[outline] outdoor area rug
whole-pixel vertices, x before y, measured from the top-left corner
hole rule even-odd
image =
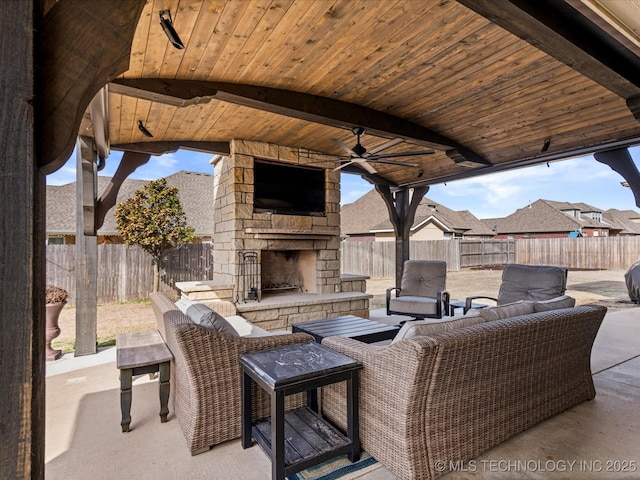
[[[375,459],[363,451],[360,460],[351,464],[346,455],[339,456],[320,464],[316,465],[287,477],[287,480],[348,480],[358,478],[381,467]]]

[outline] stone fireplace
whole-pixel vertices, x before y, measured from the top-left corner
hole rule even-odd
[[[249,253],[257,255],[259,273],[256,287],[259,301],[265,296],[279,292],[325,294],[340,292],[340,261],[339,172],[332,171],[336,164],[336,158],[310,151],[248,141],[234,140],[231,144],[231,153],[229,157],[219,157],[215,164],[215,203],[214,207],[215,233],[214,268],[220,279],[236,286],[238,290],[246,283],[244,276],[243,255]],[[278,209],[269,210],[255,201],[256,187],[255,161],[271,161],[276,165],[314,168],[313,173],[323,179],[324,211],[283,213]],[[239,290],[236,295],[237,301],[244,301],[246,295]],[[270,196],[275,197],[280,192],[273,192]],[[278,200],[270,200],[275,206]],[[293,183],[289,188],[295,190]]]
[[[230,155],[216,158],[214,162],[214,264],[215,278],[211,282],[183,284],[183,295],[201,300],[208,294],[211,301],[234,304],[238,314],[268,330],[286,328],[296,322],[350,314],[367,317],[369,296],[364,293],[365,279],[351,275],[340,275],[340,172],[334,171],[338,158],[306,150],[242,140],[233,140],[230,145]],[[272,164],[277,173],[282,166],[286,181],[270,172]]]

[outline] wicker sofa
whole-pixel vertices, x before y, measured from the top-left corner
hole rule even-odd
[[[176,416],[192,455],[208,451],[212,446],[241,436],[241,368],[237,359],[240,354],[250,351],[269,349],[291,344],[313,341],[312,337],[303,333],[249,337],[235,336],[211,330],[195,324],[167,297],[160,293],[151,293],[150,297],[156,319],[157,327],[174,357],[171,366],[171,388],[170,411]],[[254,392],[254,416],[262,418],[270,415],[270,399],[260,388]],[[302,405],[306,399],[301,395],[288,397],[287,408]]]
[[[590,365],[591,348],[606,311],[603,306],[579,306],[489,321],[426,336],[416,336],[396,342],[388,346],[367,345],[347,338],[331,337],[324,339],[323,344],[362,362],[364,366],[360,378],[360,434],[363,448],[401,479],[430,480],[448,471],[435,468],[436,462],[443,461],[445,466],[477,457],[481,453],[536,424],[574,405],[593,398],[595,394]],[[323,413],[333,422],[344,428],[345,410],[343,384],[322,388]]]

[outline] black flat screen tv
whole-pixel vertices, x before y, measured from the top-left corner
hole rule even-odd
[[[280,163],[255,159],[254,164],[254,211],[260,213],[270,213],[294,215],[320,216],[325,214],[325,202],[326,192],[325,169]]]

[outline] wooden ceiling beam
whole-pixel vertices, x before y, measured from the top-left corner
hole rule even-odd
[[[385,185],[391,188],[398,188],[398,185],[391,181],[383,177],[378,174],[373,174],[365,171],[361,168],[357,166],[353,165],[348,165],[341,169],[342,173],[360,175],[364,181],[365,180],[373,185]]]
[[[47,1],[48,10],[39,28],[35,47],[37,52],[36,119],[39,143],[42,147],[38,162],[43,174],[53,173],[68,160],[74,146],[82,118],[89,104],[99,90],[111,79],[126,71],[129,65],[131,45],[139,18],[146,0],[136,0],[128,2],[89,2],[81,0],[60,0],[54,4]]]
[[[402,188],[408,187],[413,188],[451,182],[483,175],[492,174],[516,169],[529,167],[541,164],[598,154],[600,152],[623,149],[640,146],[640,136],[605,142],[599,144],[538,155],[534,157],[524,158],[518,160],[506,162],[481,169],[470,169],[464,172],[440,176],[436,176],[425,179],[402,183],[398,186]]]
[[[151,142],[140,142],[124,144],[111,145],[111,149],[121,151],[142,153],[156,156],[176,152],[179,148],[196,151],[207,152],[222,155],[230,155],[230,149],[229,142],[190,141],[153,141]]]
[[[185,106],[206,103],[214,99],[320,124],[341,128],[363,127],[370,134],[387,138],[401,138],[406,141],[444,151],[456,162],[464,161],[482,165],[492,165],[488,161],[470,149],[436,132],[407,120],[366,107],[325,97],[292,91],[242,84],[172,79],[147,79],[115,79],[110,85],[110,92],[175,106]]]
[[[626,100],[636,119],[640,119],[637,111],[633,111],[632,107],[637,103],[640,92],[640,59],[637,54],[630,50],[566,2],[555,0],[458,0],[458,2],[522,39],[578,72],[596,82]]]

